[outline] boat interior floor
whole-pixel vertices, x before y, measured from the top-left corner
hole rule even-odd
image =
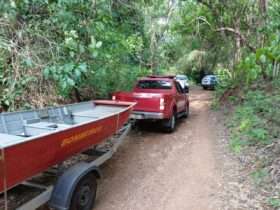
[[[124,108],[120,107],[107,105],[95,105],[91,102],[83,102],[85,103],[74,104],[65,106],[57,107],[53,107],[44,109],[27,111],[6,113],[0,114],[0,146],[14,142],[21,141],[22,139],[66,129],[75,125],[104,118],[116,113],[122,110]]]

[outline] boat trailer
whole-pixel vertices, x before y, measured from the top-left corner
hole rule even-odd
[[[94,204],[96,196],[97,183],[97,179],[101,177],[101,175],[99,167],[105,162],[110,159],[122,143],[131,127],[131,123],[127,123],[112,137],[103,143],[74,156],[60,164],[55,166],[28,180],[13,188],[8,191],[4,192],[0,198],[0,209],[7,210],[13,209],[18,210],[35,210],[43,205],[47,205],[53,209],[58,210],[67,210],[71,209],[84,210],[90,210]],[[29,198],[22,198],[21,201],[16,201],[17,188],[21,188],[19,193],[25,195]],[[28,192],[31,188],[31,196],[28,196]],[[34,191],[38,191],[35,194]]]

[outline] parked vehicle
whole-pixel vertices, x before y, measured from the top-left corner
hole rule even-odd
[[[123,101],[132,101],[137,103],[133,109],[133,114],[132,112],[131,118],[138,120],[160,120],[163,124],[167,131],[172,132],[175,128],[177,118],[182,116],[187,117],[189,113],[189,101],[188,97],[185,93],[180,84],[175,80],[174,76],[151,76],[140,79],[136,84],[132,92],[117,92],[113,94],[113,99]]]
[[[0,114],[0,194],[0,208],[5,210],[9,209],[34,210],[43,204],[48,202],[53,209],[58,210],[64,209],[85,210],[93,209],[97,185],[96,179],[100,177],[99,166],[104,162],[109,159],[116,150],[120,142],[116,141],[111,148],[106,147],[106,150],[96,150],[97,147],[114,134],[123,129],[124,124],[127,123],[130,113],[135,103],[110,101],[91,101],[57,107],[50,107],[44,109],[5,113]],[[18,207],[10,207],[9,197],[9,193],[13,193],[20,186],[28,186],[33,188],[33,198]],[[86,154],[86,152],[96,155],[87,162],[80,161],[65,170],[60,170],[60,165],[69,158],[80,153]],[[45,174],[53,174],[56,179],[53,184],[49,184],[50,176],[46,185],[43,185],[41,180],[37,183],[33,179],[42,177]],[[38,194],[34,193],[35,188],[38,190]]]
[[[181,86],[185,91],[187,94],[189,91],[189,86],[188,77],[185,75],[176,75],[175,79],[179,82]]]
[[[214,75],[208,75],[204,76],[201,82],[201,84],[204,90],[205,89],[215,89],[215,85],[216,86],[218,81],[216,76]]]

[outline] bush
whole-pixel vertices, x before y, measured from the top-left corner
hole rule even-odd
[[[234,151],[239,152],[243,146],[258,145],[264,145],[269,144],[278,138],[280,133],[279,124],[280,110],[278,106],[280,99],[279,93],[277,96],[273,93],[266,93],[265,91],[253,90],[246,92],[243,102],[236,107],[230,120],[228,124],[231,131],[231,146]],[[276,91],[276,95],[279,90]]]

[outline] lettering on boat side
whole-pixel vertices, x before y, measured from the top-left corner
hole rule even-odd
[[[96,127],[86,131],[80,133],[66,138],[62,140],[61,147],[64,147],[80,141],[94,134],[100,133],[101,132],[103,128],[102,126],[97,126],[99,127]]]

